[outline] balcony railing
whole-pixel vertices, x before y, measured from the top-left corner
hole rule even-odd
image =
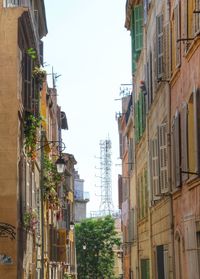
[[[20,7],[18,6],[27,7],[31,7],[31,5],[30,0],[4,0],[4,6],[5,8]]]
[[[88,199],[88,202],[90,197],[89,196],[89,192],[79,191],[81,190],[75,190],[74,196],[75,200],[83,200],[87,201]]]

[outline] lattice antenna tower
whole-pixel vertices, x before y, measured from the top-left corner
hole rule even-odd
[[[105,139],[107,140],[101,140],[100,143],[100,171],[101,189],[101,193],[100,197],[101,197],[100,205],[99,209],[101,213],[101,215],[109,215],[113,213],[114,208],[112,200],[112,188],[111,169],[112,165],[111,156],[111,149],[112,145],[110,139]]]

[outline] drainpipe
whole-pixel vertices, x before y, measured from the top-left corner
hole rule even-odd
[[[39,167],[41,168],[40,173],[40,185],[41,203],[41,279],[45,278],[44,277],[44,202],[43,204],[44,198],[44,191],[43,193],[44,187],[43,183],[44,181],[44,147],[43,149],[44,143],[43,145],[44,137],[44,131],[41,131],[41,158],[40,162],[41,166]]]
[[[170,211],[170,221],[171,239],[171,243],[172,247],[171,250],[172,264],[172,268],[173,278],[177,277],[176,276],[175,271],[175,258],[174,239],[174,229],[173,210],[173,205],[172,186],[172,171],[171,166],[172,168],[171,161],[172,163],[171,152],[172,152],[171,147],[171,87],[169,82],[168,85],[168,128],[168,147],[169,153],[168,151],[169,160],[168,175],[169,183],[169,187]],[[169,23],[170,21],[170,13],[171,7],[170,0],[167,0],[168,17]],[[170,43],[170,50],[172,49],[172,45]],[[171,30],[171,24],[170,26],[170,32]]]

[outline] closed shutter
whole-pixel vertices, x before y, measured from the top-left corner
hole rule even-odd
[[[156,46],[157,53],[157,79],[160,79],[163,75],[163,16],[162,14],[159,16],[157,16],[156,21],[156,31],[157,39],[156,37],[157,47]]]
[[[196,167],[196,171],[199,172],[200,172],[200,89],[196,89],[198,90],[194,90],[193,94],[194,96],[194,122],[195,140],[195,145]]]
[[[181,41],[177,42],[178,39],[180,39],[180,6],[179,1],[178,3],[174,9],[174,26],[175,30],[174,31],[176,43],[176,67],[180,66],[181,60],[180,52],[181,50]]]
[[[152,156],[151,160],[152,164],[151,163],[152,169],[152,180],[153,196],[157,196],[160,195],[159,178],[159,174],[158,153],[158,142],[157,138],[156,138],[151,141],[151,156]]]
[[[181,179],[180,166],[180,149],[181,151],[180,144],[180,115],[178,111],[177,111],[175,116],[174,123],[174,141],[175,159],[175,186],[178,187],[181,185]]]
[[[141,262],[141,279],[148,279],[150,278],[149,267],[149,259],[142,259]]]
[[[166,80],[170,78],[171,72],[171,67],[170,50],[170,24],[168,23],[163,29],[163,60],[163,64],[164,70],[163,68],[164,73],[164,77]]]
[[[186,217],[184,221],[185,235],[185,244],[186,262],[188,266],[188,279],[199,279],[198,270],[198,257],[197,248],[196,229],[195,220],[193,216],[188,216],[190,217]]]
[[[181,113],[181,170],[187,172],[188,170],[188,110],[187,103],[184,102],[182,106]],[[188,179],[188,173],[182,173],[181,175],[182,181],[184,181]]]
[[[142,49],[143,41],[143,5],[139,5],[134,7],[134,24],[135,30],[134,28],[135,36],[135,49],[137,52],[141,50]]]
[[[160,175],[160,185],[161,193],[168,191],[168,181],[167,162],[167,127],[166,122],[159,127],[159,157]]]

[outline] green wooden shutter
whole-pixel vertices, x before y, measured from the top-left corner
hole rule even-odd
[[[136,62],[135,47],[135,37],[134,22],[134,10],[132,10],[131,21],[131,44],[132,60],[132,73],[134,74],[136,70]]]
[[[135,49],[136,51],[140,51],[142,49],[143,41],[143,6],[141,5],[139,5],[134,7],[134,21],[135,39]]]

